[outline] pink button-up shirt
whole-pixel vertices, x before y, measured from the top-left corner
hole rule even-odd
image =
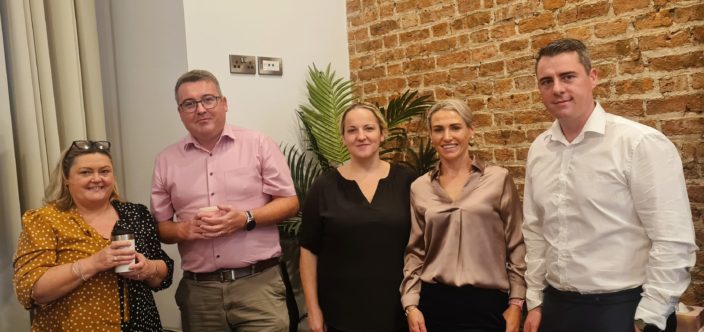
[[[287,197],[296,194],[285,158],[274,141],[270,138],[253,131],[226,125],[220,139],[211,152],[204,150],[190,134],[177,143],[167,147],[156,157],[152,183],[151,210],[156,220],[161,221],[176,219],[191,219],[199,208],[224,204],[229,204],[242,211],[258,208],[272,201],[272,196]],[[281,255],[277,226],[258,226],[252,231],[239,231],[232,234],[214,239],[183,241],[178,244],[184,270],[194,272],[209,272],[224,268],[236,268]]]

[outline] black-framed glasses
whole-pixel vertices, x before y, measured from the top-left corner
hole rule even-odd
[[[73,141],[71,148],[80,150],[84,151],[95,150],[109,152],[111,145],[110,141],[101,141],[81,140]]]
[[[218,105],[219,101],[222,97],[220,96],[209,95],[205,95],[199,100],[191,99],[187,99],[182,102],[178,105],[180,110],[187,113],[192,113],[196,111],[199,103],[207,110],[213,109]]]

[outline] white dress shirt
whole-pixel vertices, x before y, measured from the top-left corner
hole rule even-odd
[[[690,280],[689,270],[695,261],[694,230],[681,162],[677,149],[663,134],[652,128],[605,112],[598,102],[582,131],[571,143],[566,140],[557,121],[533,142],[528,154],[524,198],[524,235],[527,248],[526,262],[527,300],[529,310],[542,304],[544,288],[549,284],[559,290],[585,293],[608,293],[643,286],[644,292],[634,317],[664,328],[667,316],[673,312],[680,295],[686,290]]]

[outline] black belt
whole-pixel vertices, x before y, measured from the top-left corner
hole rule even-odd
[[[642,286],[630,289],[607,293],[603,293],[583,294],[576,292],[565,291],[559,290],[549,285],[544,290],[545,294],[551,295],[562,300],[570,302],[587,303],[597,303],[610,304],[640,300],[642,291]]]
[[[263,271],[279,264],[279,257],[275,257],[261,261],[246,267],[233,269],[222,269],[212,272],[200,273],[196,273],[188,271],[184,271],[183,276],[184,278],[196,281],[219,281],[221,282],[232,281],[246,277]]]

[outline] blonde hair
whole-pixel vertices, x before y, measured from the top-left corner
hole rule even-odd
[[[68,188],[67,182],[70,169],[77,157],[88,154],[95,154],[97,153],[106,155],[110,160],[112,165],[112,158],[108,151],[99,149],[92,147],[86,150],[76,149],[72,145],[63,151],[60,159],[51,173],[50,177],[50,181],[48,185],[45,189],[45,195],[43,201],[46,204],[55,204],[60,211],[67,211],[75,206]],[[112,193],[110,199],[119,199],[119,195],[116,182],[114,182]]]
[[[431,121],[432,115],[438,111],[443,110],[455,111],[464,121],[467,127],[472,127],[472,113],[470,109],[467,104],[459,100],[455,99],[449,99],[437,102],[427,111],[426,118],[428,128],[431,129]]]
[[[344,135],[344,122],[346,117],[349,112],[355,109],[362,109],[370,111],[376,119],[382,133],[385,133],[387,129],[387,123],[384,117],[376,106],[369,103],[359,102],[361,103],[355,103],[346,108],[342,114],[340,118],[340,132]]]

